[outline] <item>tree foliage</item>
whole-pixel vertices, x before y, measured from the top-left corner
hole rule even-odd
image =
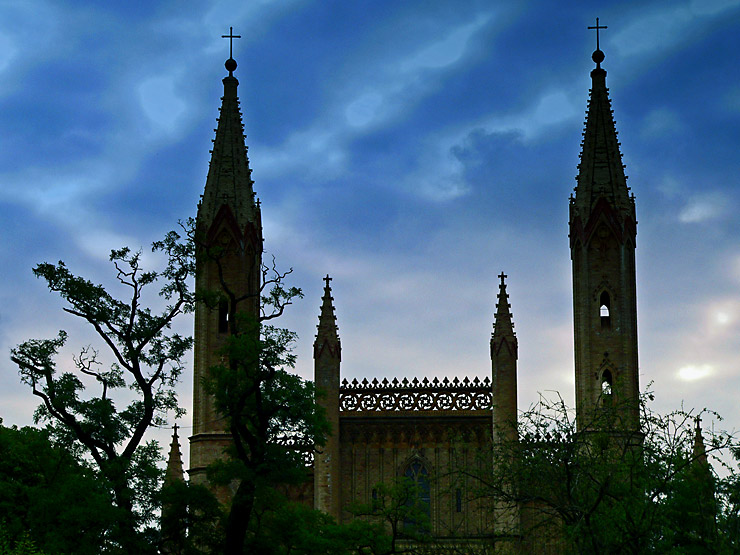
[[[196,291],[197,300],[210,310],[225,310],[228,314],[228,333],[220,352],[222,363],[209,368],[205,383],[207,391],[213,396],[217,410],[225,418],[232,441],[227,457],[213,464],[209,470],[209,481],[226,487],[234,484],[225,524],[225,553],[253,552],[260,539],[261,533],[253,514],[260,496],[286,484],[298,484],[306,480],[306,460],[316,446],[323,444],[329,427],[316,403],[314,385],[290,372],[296,361],[292,349],[296,336],[292,332],[267,323],[280,317],[294,299],[302,297],[301,289],[286,285],[286,279],[292,271],[279,272],[273,258],[271,266],[259,263],[260,280],[255,290],[237,290],[226,277],[232,247],[209,243],[190,221],[199,263],[213,267],[218,278],[216,288]]]
[[[518,506],[517,520],[513,524],[532,550],[549,544],[567,553],[733,553],[737,544],[737,529],[727,525],[737,513],[737,469],[727,464],[726,456],[737,452],[737,441],[731,434],[710,430],[703,442],[698,442],[694,414],[679,409],[663,416],[648,408],[653,396],[648,392],[641,400],[642,411],[640,432],[627,432],[619,427],[618,407],[604,406],[582,430],[576,430],[574,414],[559,397],[554,402],[545,398],[519,418],[518,434],[498,441],[494,446],[490,474],[479,475],[480,495],[487,497],[500,512]],[[723,467],[723,477],[716,475],[710,463]]]
[[[32,547],[47,553],[76,553],[82,555],[100,553],[106,537],[116,519],[116,510],[111,506],[109,493],[96,479],[93,471],[80,463],[62,446],[55,445],[46,431],[28,427],[21,428],[0,426],[0,549],[0,553],[33,553]]]
[[[45,280],[50,290],[60,295],[66,303],[64,311],[88,323],[104,346],[113,362],[104,366],[97,350],[87,346],[69,362],[57,367],[58,354],[67,341],[67,333],[61,330],[55,339],[31,339],[11,350],[11,358],[18,366],[21,379],[42,402],[35,415],[37,422],[46,423],[54,438],[82,457],[91,460],[97,476],[109,490],[119,514],[111,534],[111,545],[130,553],[151,550],[156,504],[152,497],[157,488],[160,472],[155,465],[160,456],[156,443],[144,443],[144,435],[151,426],[164,424],[167,412],[182,413],[177,403],[174,388],[182,372],[182,358],[192,345],[192,339],[170,331],[176,316],[193,310],[194,297],[187,284],[194,271],[193,244],[173,231],[151,249],[166,256],[166,266],[159,272],[144,270],[141,253],[125,248],[111,251],[110,260],[115,268],[118,287],[128,291],[123,299],[117,298],[104,287],[72,273],[63,262],[38,264],[33,271],[36,276]],[[157,284],[165,308],[157,312],[143,304],[147,293]]]

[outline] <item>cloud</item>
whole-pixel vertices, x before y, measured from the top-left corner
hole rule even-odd
[[[355,59],[352,64],[353,71],[344,75],[338,74],[333,83],[334,96],[322,110],[321,115],[308,127],[294,131],[283,144],[262,150],[261,174],[272,177],[298,171],[336,176],[343,170],[351,142],[357,138],[377,130],[403,115],[407,115],[415,104],[435,90],[438,82],[432,75],[463,61],[467,57],[469,40],[491,19],[486,15],[478,15],[472,20],[449,31],[440,38],[434,37],[421,44],[399,45],[397,49],[388,49],[385,56],[379,57],[373,52],[374,57],[368,60]],[[458,197],[464,188],[462,183],[441,178],[421,192],[435,198],[446,199]],[[452,156],[445,156],[445,164],[455,166],[456,162]],[[322,160],[321,168],[316,164],[316,160]]]
[[[708,193],[710,194],[696,195],[688,199],[686,204],[680,212],[678,218],[681,223],[701,223],[718,218],[724,214],[727,208],[727,200],[724,194],[718,193]]]
[[[462,59],[471,37],[489,21],[490,16],[480,15],[473,21],[454,29],[442,39],[425,46],[399,63],[399,69],[405,73],[414,73],[424,69],[440,69],[454,64]]]
[[[647,138],[657,138],[679,134],[685,126],[676,113],[666,108],[658,108],[647,114],[643,122],[643,126],[641,132],[642,137]]]
[[[157,131],[172,134],[178,130],[182,122],[181,117],[185,111],[186,105],[176,91],[177,78],[170,74],[147,78],[138,87],[138,95],[141,108]]]

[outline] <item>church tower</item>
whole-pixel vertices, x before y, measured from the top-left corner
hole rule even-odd
[[[570,197],[570,239],[573,285],[577,427],[581,430],[598,427],[600,419],[606,415],[614,415],[611,425],[626,433],[635,432],[639,429],[639,400],[635,261],[636,233],[635,200],[627,185],[606,83],[606,71],[600,66],[605,56],[598,46],[597,33],[597,48],[592,57],[597,67],[591,71],[592,81],[575,194]]]
[[[261,283],[262,231],[259,202],[255,198],[237,93],[238,79],[232,75],[238,64],[231,56],[224,65],[229,73],[223,80],[224,91],[204,193],[198,206],[195,234],[196,246],[196,291],[201,297],[205,294],[209,302],[201,300],[197,303],[195,311],[193,434],[190,439],[190,476],[194,483],[204,483],[206,467],[221,456],[230,439],[225,420],[216,410],[213,397],[207,393],[204,384],[209,368],[225,362],[221,350],[228,336],[236,330],[237,314],[244,315],[255,321],[259,315],[259,292]]]
[[[340,437],[339,418],[339,400],[341,345],[337,327],[330,285],[331,278],[327,275],[325,279],[324,293],[314,346],[314,381],[319,391],[318,404],[323,407],[331,427],[330,435],[321,450],[315,453],[314,466],[314,507],[334,517],[337,521],[341,521]]]

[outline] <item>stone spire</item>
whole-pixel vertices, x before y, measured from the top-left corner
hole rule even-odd
[[[255,197],[245,142],[244,127],[237,94],[238,80],[232,75],[237,65],[232,57],[224,64],[229,73],[223,80],[224,89],[213,148],[204,193],[198,207],[198,223],[208,225],[215,220],[223,204],[230,207],[239,229],[243,231],[249,222],[261,229],[259,204]]]
[[[517,357],[518,346],[512,318],[511,309],[508,299],[505,280],[507,276],[502,272],[498,277],[500,278],[499,291],[497,299],[494,327],[491,342],[492,357],[495,351],[496,355],[504,345],[515,358]]]
[[[314,358],[317,359],[321,357],[325,349],[328,349],[330,355],[341,361],[341,345],[338,333],[338,328],[336,324],[336,317],[334,312],[333,299],[330,284],[331,279],[328,274],[324,279],[325,283],[316,336],[314,344]]]
[[[165,485],[169,485],[176,482],[184,482],[184,475],[183,464],[181,455],[179,439],[177,431],[178,427],[175,423],[173,430],[172,441],[170,446],[170,450],[167,463],[167,467],[164,482]]]
[[[597,63],[597,67],[591,71],[592,86],[589,99],[582,144],[575,196],[571,204],[571,219],[578,218],[582,220],[582,225],[586,227],[588,216],[595,212],[598,201],[602,199],[621,215],[630,215],[634,221],[634,198],[630,197],[620,151],[611,103],[606,85],[606,71],[599,65],[604,59],[604,53],[600,50],[596,50],[591,58]]]
[[[635,198],[629,194],[606,83],[606,72],[601,66],[605,55],[598,47],[591,57],[598,67],[591,71],[592,87],[590,92],[575,195],[570,197],[570,240],[573,280],[576,400],[577,425],[579,430],[607,426],[629,434],[639,433],[639,386],[635,257],[636,233]],[[604,29],[597,23],[596,30]]]

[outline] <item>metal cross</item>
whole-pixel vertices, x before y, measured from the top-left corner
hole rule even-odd
[[[498,277],[501,279],[501,285],[504,285],[504,279],[508,277],[502,270],[501,275],[500,273]]]
[[[326,283],[326,287],[328,288],[330,287],[330,283],[329,282],[333,279],[327,274],[325,278],[323,278]]]
[[[701,422],[701,418],[698,414],[695,418],[695,424],[696,428],[700,428]]]
[[[177,431],[179,426],[175,423],[173,427],[174,433],[174,435],[177,435]]]
[[[596,49],[600,51],[599,44],[599,30],[601,29],[605,29],[608,27],[606,26],[600,26],[599,23],[599,19],[597,16],[596,21],[596,25],[594,26],[589,26],[588,28],[589,30],[594,29],[596,30]]]
[[[233,35],[233,27],[230,27],[230,31],[229,35],[222,35],[222,38],[228,38],[230,41],[230,59],[233,59],[233,39],[236,38],[241,38],[241,36],[239,35]],[[598,18],[597,20],[597,25],[598,23]]]

